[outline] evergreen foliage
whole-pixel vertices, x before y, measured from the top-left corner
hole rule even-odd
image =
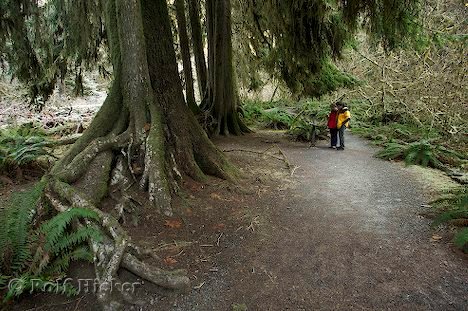
[[[264,124],[265,128],[276,129],[288,129],[292,123],[293,117],[285,109],[274,107],[276,108],[271,108],[267,110],[263,111],[260,121]]]
[[[106,33],[104,27],[102,0],[83,0],[71,1],[59,0],[41,1],[19,0],[0,0],[0,60],[7,62],[12,76],[17,78],[29,87],[31,103],[40,108],[52,93],[58,80],[63,80],[68,73],[72,72],[76,75],[75,83],[82,84],[82,67],[87,68],[101,64],[102,59],[105,54]],[[75,85],[78,90],[82,89],[82,85]]]
[[[465,228],[461,230],[455,235],[454,240],[455,245],[461,249],[466,253],[468,253],[468,228]]]
[[[281,102],[265,102],[246,100],[241,107],[242,114],[247,124],[266,129],[289,129],[294,118],[290,107],[287,106],[287,103]]]
[[[14,194],[7,206],[0,208],[0,288],[8,286],[4,298],[7,301],[24,293],[34,291],[47,291],[71,295],[77,292],[70,284],[63,284],[59,281],[65,274],[71,262],[79,260],[93,261],[93,254],[86,244],[90,240],[101,240],[101,232],[93,226],[84,226],[72,227],[72,222],[84,219],[97,221],[98,217],[94,212],[80,208],[72,208],[56,215],[47,220],[40,223],[42,215],[38,215],[38,207],[41,203],[42,196],[47,182],[42,180],[29,190],[21,193]]]
[[[267,73],[285,83],[294,93],[312,96],[320,96],[341,87],[354,85],[353,78],[337,69],[332,63],[332,59],[340,57],[344,47],[351,44],[356,31],[363,28],[369,32],[376,43],[381,43],[388,50],[404,45],[411,39],[421,38],[418,20],[421,0],[332,0],[289,0],[285,1],[267,0],[242,0],[234,4],[234,17],[235,43],[238,47],[238,71],[249,72],[246,77],[242,72],[240,81],[250,89],[258,89],[263,83],[257,69],[260,65]],[[97,66],[102,69],[101,61],[107,54],[108,39],[103,16],[103,2],[99,0],[78,0],[74,1],[52,0],[43,2],[24,0],[1,0],[0,5],[0,57],[9,63],[11,74],[29,86],[32,103],[42,105],[52,92],[57,81],[71,73],[75,73],[76,91],[82,90],[82,69]]]
[[[466,70],[467,64],[466,52],[467,42],[466,4],[457,0],[426,0],[421,15],[421,21],[415,20],[424,31],[416,39],[414,48],[401,51],[386,51],[381,47],[370,46],[363,35],[356,40],[356,49],[348,50],[345,54],[343,60],[338,62],[338,68],[359,78],[363,83],[345,96],[353,103],[353,131],[384,145],[393,139],[411,143],[429,139],[433,145],[439,145],[446,149],[454,151],[459,154],[467,154],[468,138],[466,127],[468,116],[468,110],[464,104],[468,99],[466,90],[467,80]],[[457,161],[455,157],[444,157],[439,161],[467,170],[466,161]]]
[[[242,0],[239,7],[242,17],[245,40],[249,44],[244,44],[243,53],[249,54],[271,75],[284,81],[293,93],[311,96],[318,96],[344,86],[352,85],[352,78],[337,70],[331,63],[331,58],[335,59],[341,57],[343,49],[353,41],[353,36],[357,30],[363,28],[371,34],[374,42],[382,44],[387,51],[405,45],[409,39],[418,38],[421,28],[417,22],[422,2],[418,0],[397,1],[393,0],[353,0],[349,1],[332,0],[290,0],[286,1],[266,0]]]
[[[468,163],[466,152],[465,138],[458,134],[454,135],[446,132],[451,128],[446,123],[437,126],[429,120],[420,117],[428,111],[423,109],[418,114],[405,110],[403,105],[393,109],[382,109],[381,103],[355,100],[351,102],[353,116],[353,132],[373,141],[377,145],[384,148],[376,154],[379,158],[394,160],[404,160],[409,164],[416,164],[424,166],[429,166],[445,170],[447,166],[464,169]],[[455,114],[453,118],[459,123],[459,115]],[[441,115],[450,114],[447,112]]]

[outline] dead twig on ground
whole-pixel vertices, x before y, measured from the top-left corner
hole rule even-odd
[[[274,158],[281,161],[285,160],[281,158],[274,155],[268,153],[251,150],[239,149],[232,149],[228,150],[223,150],[223,152],[243,152],[255,154],[260,155],[265,155]]]
[[[223,235],[223,233],[222,233],[218,236],[216,244],[219,248],[220,244],[220,240]]]
[[[243,152],[255,154],[260,155],[265,155],[284,162],[290,172],[291,176],[292,176],[297,168],[296,166],[291,164],[285,154],[278,145],[274,145],[270,147],[261,152],[260,151],[241,149],[235,149],[223,150],[223,152]],[[278,153],[282,156],[280,157],[266,152],[273,149],[277,147]]]

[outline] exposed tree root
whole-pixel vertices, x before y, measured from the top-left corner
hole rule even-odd
[[[113,129],[103,137],[94,137],[86,147],[76,153],[74,157],[66,157],[50,172],[47,197],[52,206],[60,213],[72,207],[77,207],[91,210],[99,216],[100,221],[97,225],[88,220],[86,225],[98,226],[106,235],[102,241],[89,241],[95,256],[95,264],[96,278],[99,283],[97,298],[105,310],[122,309],[124,301],[131,301],[129,293],[111,286],[114,282],[118,282],[118,270],[124,268],[138,276],[160,286],[172,289],[181,289],[189,286],[190,281],[183,270],[165,271],[145,263],[143,258],[152,252],[137,247],[132,243],[131,239],[119,222],[119,218],[125,218],[125,212],[131,208],[137,208],[147,202],[167,215],[171,215],[171,197],[175,192],[177,180],[185,176],[201,179],[208,174],[231,180],[234,171],[224,156],[208,139],[192,115],[185,114],[186,122],[201,132],[194,135],[175,126],[172,131],[163,132],[160,121],[155,117],[145,128],[144,139],[136,139],[135,126],[130,122],[124,131]],[[100,210],[97,206],[105,195],[111,195],[119,202],[116,207],[118,214],[117,218]],[[148,193],[148,201],[142,200],[136,195],[141,195],[142,191]],[[169,140],[174,142],[168,146],[164,144]],[[149,114],[158,114],[149,108]],[[125,119],[132,120],[131,114]]]
[[[89,241],[95,256],[95,264],[96,278],[99,283],[97,298],[105,310],[114,310],[123,308],[123,302],[132,300],[128,293],[110,286],[118,280],[118,269],[123,268],[157,285],[172,289],[180,289],[189,286],[190,281],[183,270],[165,271],[144,262],[143,257],[151,252],[135,246],[117,218],[100,210],[97,206],[105,195],[114,196],[117,201],[118,217],[124,218],[125,211],[148,202],[165,215],[172,215],[171,204],[171,197],[176,191],[177,181],[185,175],[201,180],[208,174],[231,180],[234,171],[222,153],[212,144],[196,122],[195,118],[181,105],[179,115],[184,116],[186,123],[193,127],[193,134],[181,127],[173,126],[171,130],[163,131],[161,122],[158,118],[158,112],[151,108],[147,111],[151,114],[151,122],[144,125],[145,133],[135,134],[136,126],[130,121],[123,132],[119,123],[103,137],[95,137],[80,151],[72,148],[75,157],[66,157],[58,162],[48,177],[49,183],[47,197],[52,206],[60,213],[72,207],[76,207],[91,210],[99,216],[100,222],[95,225],[88,220],[86,224],[99,227],[105,234],[103,241]],[[148,200],[142,200],[136,195],[141,195],[142,191],[148,193]],[[132,120],[131,109],[125,119]],[[144,135],[143,139],[135,137],[139,135]],[[167,141],[173,142],[166,146]]]
[[[97,293],[98,299],[105,309],[112,310],[120,309],[122,306],[122,300],[127,300],[128,293],[122,292],[122,289],[111,286],[118,278],[117,273],[120,268],[126,269],[140,277],[148,281],[160,286],[172,289],[183,289],[189,287],[190,281],[186,275],[184,270],[166,271],[152,266],[144,262],[139,258],[150,253],[150,251],[139,248],[132,243],[130,238],[115,218],[95,207],[86,197],[75,188],[66,183],[55,180],[52,180],[47,195],[49,202],[60,212],[66,211],[70,207],[76,207],[88,209],[93,211],[99,216],[100,222],[98,225],[106,235],[101,241],[92,241],[91,244],[95,257],[96,277],[99,282],[99,289]],[[113,290],[119,290],[120,298]]]
[[[183,289],[189,287],[190,281],[185,274],[185,270],[181,270],[167,271],[153,267],[140,260],[136,257],[127,252],[126,252],[122,259],[122,267],[147,280],[159,286],[171,289]]]

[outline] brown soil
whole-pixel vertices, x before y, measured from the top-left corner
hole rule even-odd
[[[242,177],[237,185],[211,178],[205,185],[188,180],[176,205],[178,217],[164,220],[156,211],[146,209],[128,216],[126,226],[138,244],[152,248],[157,256],[153,264],[169,269],[186,268],[194,286],[184,293],[174,293],[143,282],[124,270],[120,276],[122,280],[143,283],[136,286],[134,306],[128,306],[129,310],[295,310],[382,310],[464,310],[468,304],[468,259],[443,242],[450,239],[433,240],[429,220],[418,216],[427,200],[423,189],[414,176],[397,164],[382,161],[372,157],[374,150],[356,137],[349,137],[348,149],[343,152],[328,149],[325,142],[317,148],[289,141],[279,132],[263,132],[242,137],[221,138],[216,142],[240,169]],[[15,310],[99,310],[95,297],[91,293],[70,299],[55,295],[33,294],[10,306]],[[72,269],[71,278],[94,278],[92,265],[78,264]],[[286,155],[287,161],[280,160],[283,156],[277,147]]]

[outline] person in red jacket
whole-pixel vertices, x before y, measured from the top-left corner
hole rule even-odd
[[[336,149],[338,133],[337,125],[338,117],[338,109],[336,105],[332,103],[331,107],[331,111],[328,117],[328,127],[330,131],[331,139],[331,144],[330,148]]]

